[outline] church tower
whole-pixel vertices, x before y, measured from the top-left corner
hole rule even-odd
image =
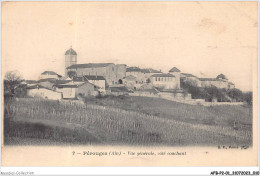
[[[72,48],[72,47],[66,51],[65,56],[65,76],[67,76],[67,67],[69,67],[69,66],[77,64],[77,54]]]

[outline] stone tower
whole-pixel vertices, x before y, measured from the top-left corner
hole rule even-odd
[[[67,76],[67,67],[69,67],[69,66],[77,64],[77,54],[72,48],[72,47],[66,51],[65,56],[65,76]]]
[[[175,89],[180,89],[180,72],[181,72],[178,68],[174,67],[170,70],[169,69],[169,73],[175,76],[176,78],[176,85]]]

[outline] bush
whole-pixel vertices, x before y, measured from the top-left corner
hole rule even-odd
[[[202,88],[196,86],[191,82],[189,82],[185,81],[187,82],[182,82],[181,87],[187,92],[191,94],[193,99],[204,99],[209,102],[215,101],[222,102],[229,102],[234,101],[239,102],[244,101],[248,102],[248,104],[252,103],[252,92],[251,94],[249,93],[243,94],[243,92],[241,90],[237,89],[233,88],[235,89],[225,90],[227,89],[221,89],[214,86]]]

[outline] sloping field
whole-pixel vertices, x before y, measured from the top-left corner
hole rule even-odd
[[[169,146],[204,145],[250,145],[252,140],[252,135],[250,123],[250,118],[246,107],[232,107],[241,114],[236,119],[240,123],[250,124],[246,128],[243,126],[235,129],[228,122],[234,120],[237,112],[230,113],[230,107],[204,107],[188,105],[172,102],[165,100],[157,100],[152,98],[136,97],[114,101],[110,99],[110,104],[105,104],[108,99],[104,100],[90,101],[85,104],[71,104],[68,102],[62,102],[46,100],[24,99],[14,100],[5,104],[5,110],[4,139],[6,145],[71,145],[75,144],[126,145],[165,145]],[[212,119],[214,124],[199,123],[208,118]],[[120,101],[126,103],[118,105],[114,102],[120,103]],[[243,113],[247,117],[242,117]],[[189,121],[189,119],[194,119],[194,121]],[[139,105],[143,105],[135,108],[134,107]],[[96,105],[101,103],[104,105]]]

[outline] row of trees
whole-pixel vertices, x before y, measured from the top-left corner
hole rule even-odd
[[[192,98],[197,99],[205,99],[205,100],[210,102],[214,101],[223,102],[242,102],[244,101],[251,105],[252,103],[252,92],[243,92],[240,90],[235,88],[233,89],[220,89],[214,86],[208,87],[198,87],[191,83],[187,81],[181,83],[181,87],[186,91],[192,95]]]

